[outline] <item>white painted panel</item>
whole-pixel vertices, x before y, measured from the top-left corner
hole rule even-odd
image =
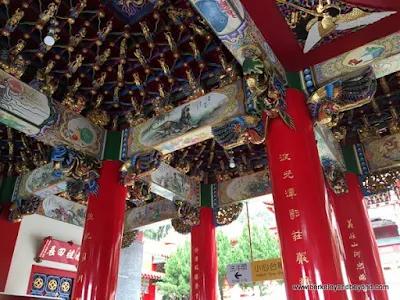
[[[76,266],[46,261],[39,264],[34,261],[34,259],[38,253],[45,237],[51,236],[55,239],[63,241],[72,241],[76,244],[81,244],[83,232],[83,228],[77,226],[62,222],[44,216],[36,215],[24,217],[21,224],[11,264],[5,289],[5,294],[18,295],[26,295],[30,277],[32,264],[40,265],[40,266],[76,272]]]

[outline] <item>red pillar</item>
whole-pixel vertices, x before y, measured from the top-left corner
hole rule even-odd
[[[292,130],[279,117],[270,122],[266,143],[276,215],[277,226],[281,244],[281,252],[284,270],[287,296],[289,300],[316,299],[347,299],[345,291],[334,292],[326,290],[293,290],[291,285],[298,285],[343,284],[338,248],[328,216],[324,180],[320,164],[312,123],[306,103],[306,98],[302,92],[288,88],[286,96],[288,108],[287,112],[293,119],[296,129]]]
[[[215,230],[213,213],[213,209],[208,207],[201,207],[200,212],[200,225],[192,227],[191,234],[191,284],[191,300],[217,300],[217,276],[218,272],[217,259],[217,252],[215,234]]]
[[[349,173],[346,176],[349,192],[343,195],[337,196],[329,187],[328,190],[333,205],[343,242],[345,263],[350,283],[355,284],[370,285],[385,284],[385,282],[377,245],[373,230],[368,216],[366,206],[363,200],[363,194],[357,176]],[[353,290],[352,292],[354,300],[365,300],[367,294],[370,300],[388,300],[388,295],[386,290],[372,290],[357,292]]]
[[[4,206],[0,212],[0,228],[2,245],[0,248],[0,292],[4,292],[10,268],[19,231],[21,223],[13,223],[8,220],[10,209],[11,203],[7,202],[3,202]]]
[[[100,180],[99,178],[100,191],[98,196],[90,196],[82,242],[80,260],[74,290],[73,300],[111,300],[115,299],[117,284],[120,252],[123,229],[125,208],[126,188],[119,183],[120,179],[120,173],[119,169],[123,163],[116,161],[103,161],[103,166],[100,172]]]
[[[149,289],[147,294],[144,294],[143,299],[144,300],[155,300],[156,294],[156,286],[154,284],[152,279],[150,279],[149,282]]]

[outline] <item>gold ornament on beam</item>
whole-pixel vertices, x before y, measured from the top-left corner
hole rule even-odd
[[[143,107],[143,105],[142,104],[138,104],[137,100],[133,97],[131,97],[131,103],[135,113],[135,116],[139,116],[142,115]],[[142,118],[141,118],[142,120],[138,123],[140,123],[146,119]]]
[[[84,57],[82,54],[78,54],[73,62],[69,62],[68,65],[68,73],[66,73],[66,75],[68,78],[72,77],[72,74],[76,72],[79,67],[81,67],[84,59]]]
[[[363,125],[364,123],[363,127],[357,130],[359,136],[360,142],[364,143],[365,142],[381,138],[381,136],[376,127],[369,124],[368,119],[366,115],[363,115],[362,117]]]
[[[220,60],[221,65],[225,72],[226,72],[230,71],[228,69],[228,64],[227,62],[224,54],[221,54],[217,57],[219,57],[219,62]]]
[[[131,126],[129,127],[133,127],[135,122],[135,119],[132,112],[131,111],[127,111],[126,113],[125,111],[125,116],[127,120],[127,123]]]
[[[164,4],[165,3],[164,0],[156,0],[156,4],[155,5],[154,4],[155,8],[160,9]]]
[[[390,91],[390,87],[385,77],[381,77],[379,80],[379,83],[382,89],[385,94],[390,94],[391,90]]]
[[[199,51],[195,42],[189,42],[189,44],[192,50],[193,54],[193,55],[197,61],[198,60],[202,58],[201,57],[200,51]]]
[[[55,92],[58,88],[58,81],[52,81],[47,84],[44,84],[40,89],[41,92],[47,96],[51,97]]]
[[[113,131],[117,131],[118,129],[118,119],[119,119],[118,115],[117,115],[113,117],[112,124],[112,129]]]
[[[133,244],[133,243],[137,238],[139,234],[139,231],[137,230],[132,230],[134,231],[124,232],[123,235],[122,243],[121,247],[122,249],[127,248]],[[126,0],[128,1],[130,0]]]
[[[81,0],[75,7],[70,10],[70,16],[67,20],[69,24],[74,24],[76,19],[87,5],[87,0]]]
[[[55,65],[55,61],[51,60],[50,60],[46,66],[44,70],[44,74],[48,75],[51,72]]]
[[[46,72],[46,68],[43,70],[38,70],[37,72],[37,76],[36,76],[38,80],[43,82],[42,86],[40,87],[40,91],[47,96],[51,97],[57,89],[58,87],[58,82],[57,80],[53,80],[53,77],[45,73]]]
[[[149,28],[146,22],[144,20],[143,22],[139,22],[140,25],[143,33],[145,37],[145,38],[147,41],[151,39],[151,33]]]
[[[162,98],[160,97],[156,97],[151,100],[152,106],[153,104],[153,109],[155,113],[156,117],[157,116],[164,113],[165,111],[163,107],[163,102],[164,102]]]
[[[62,105],[75,112],[80,114],[85,107],[86,103],[85,102],[85,98],[81,96],[79,96],[75,99],[73,94],[71,93],[67,93],[62,102]]]
[[[161,83],[159,83],[158,86],[158,90],[160,97],[164,99],[166,98],[166,94],[164,90],[164,85]]]
[[[81,85],[81,82],[79,78],[77,78],[74,83],[73,86],[72,85],[69,91],[69,93],[74,94],[75,94]]]
[[[7,73],[19,79],[24,73],[27,67],[30,63],[30,61],[25,61],[21,55],[17,55],[16,57],[12,58],[12,60],[7,64],[3,62],[0,62],[0,67]]]
[[[88,112],[87,117],[89,121],[96,125],[101,126],[106,126],[110,121],[110,117],[107,113],[107,112],[100,109],[101,104],[104,99],[104,95],[98,95],[94,108],[90,111]]]
[[[70,36],[69,44],[67,48],[67,49],[69,52],[73,52],[75,47],[81,42],[84,37],[85,39],[85,37],[87,33],[87,30],[84,26],[75,36],[71,37]]]
[[[191,23],[189,26],[193,31],[194,32],[203,37],[207,36],[208,34],[208,32],[206,30],[199,26],[194,23]]]
[[[171,32],[167,31],[169,32],[165,32],[164,34],[169,46],[169,47],[172,52],[176,53],[178,49]]]
[[[96,88],[94,89],[98,89],[103,86],[107,77],[107,72],[102,72],[100,77],[97,79],[93,81],[93,86]]]
[[[99,70],[102,65],[107,61],[111,54],[111,49],[109,48],[107,48],[100,56],[96,57],[96,63],[94,67],[95,70]]]
[[[125,115],[127,119],[127,121],[131,127],[133,127],[139,124],[144,122],[146,119],[141,116],[141,112],[142,108],[138,108],[140,109],[136,110],[135,115],[133,115],[132,111],[129,111],[125,113]],[[136,100],[132,100],[132,98],[131,97],[131,100],[132,102]]]
[[[134,54],[136,57],[138,61],[139,61],[143,68],[147,68],[147,63],[146,59],[143,54],[140,48],[137,48],[134,53]]]
[[[110,21],[108,22],[107,23],[105,28],[103,28],[103,29],[101,33],[102,33],[102,35],[104,38],[107,37],[107,36],[111,31],[113,27],[113,23],[114,22]]]
[[[218,208],[216,214],[216,221],[218,225],[226,225],[230,224],[237,219],[240,215],[243,209],[243,204],[241,203],[237,203],[239,204],[234,204],[229,206],[223,207]]]
[[[127,54],[127,38],[123,38],[120,44],[120,57],[122,58],[126,58]]]
[[[345,139],[347,134],[347,130],[345,126],[342,126],[338,129],[333,130],[333,132],[335,139],[339,142],[340,142]]]
[[[8,19],[6,23],[6,26],[3,28],[2,33],[5,36],[10,36],[11,32],[13,32],[14,31],[16,27],[24,16],[25,15],[24,11],[19,8],[18,8],[11,17],[11,18]]]
[[[119,98],[120,87],[118,85],[114,87],[113,98],[114,100],[115,98],[118,102]]]
[[[388,171],[384,171],[368,175],[363,181],[363,186],[369,193],[374,194],[378,193],[385,192],[397,186],[399,182],[400,178],[400,168],[395,168]]]
[[[17,44],[10,49],[10,53],[15,56],[19,54],[24,48],[26,44],[25,40],[19,39]]]
[[[98,95],[97,100],[96,98],[95,106],[93,107],[98,108],[101,106],[103,99],[104,101],[104,96],[102,95]]]
[[[166,12],[167,11],[168,16],[174,23],[178,23],[180,20],[180,18],[184,16],[183,12],[182,11],[177,9],[171,5],[167,8]]]
[[[135,72],[137,73],[133,73],[133,76],[132,74],[135,83],[137,87],[142,88],[143,88],[143,84],[140,78],[139,73]]]
[[[164,58],[161,58],[158,60],[163,71],[166,76],[170,76],[171,74],[170,69],[166,62]]]
[[[389,109],[392,116],[392,118],[389,123],[388,125],[389,131],[391,134],[400,133],[399,118],[396,108],[394,106],[390,106]]]
[[[58,8],[58,5],[55,3],[50,3],[48,6],[47,10],[44,11],[40,14],[39,19],[37,22],[36,27],[39,30],[43,30],[44,26],[48,21],[55,16]]]
[[[372,98],[370,103],[375,113],[379,116],[380,114],[380,110],[379,105],[378,105],[376,100],[374,96],[373,98]]]
[[[98,38],[95,43],[97,44],[95,45],[101,46],[105,40],[108,35],[111,31],[113,27],[113,23],[112,21],[108,21],[105,27],[101,31],[97,33],[98,37]]]
[[[197,87],[197,83],[194,77],[193,73],[191,69],[187,69],[186,71],[185,69],[186,76],[189,82],[189,84],[192,89],[196,89]]]
[[[117,74],[118,84],[121,88],[123,86],[124,78],[124,65],[121,61],[118,66]]]

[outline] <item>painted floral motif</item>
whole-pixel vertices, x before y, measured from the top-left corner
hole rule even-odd
[[[53,219],[71,224],[82,227],[84,226],[87,207],[82,205],[65,199],[54,195],[52,195],[44,199],[38,213]]]
[[[269,176],[268,172],[263,171],[257,173],[237,178],[230,181],[220,183],[218,186],[218,206],[223,206],[235,203],[241,201],[246,200],[265,195],[271,192]]]
[[[364,144],[365,155],[367,159],[368,165],[371,172],[378,171],[395,167],[400,165],[400,133],[397,133],[375,140],[368,142]]]
[[[346,74],[352,72],[357,68],[362,68],[363,66],[358,65],[352,66],[345,62],[347,57],[349,57],[348,61],[354,58],[360,57],[360,55],[355,55],[352,53],[364,53],[363,49],[373,44],[368,44],[331,59],[325,62],[315,65],[312,69],[313,77],[315,81],[316,86],[319,87],[323,86],[334,79],[342,77]],[[395,33],[391,35],[376,41],[374,41],[374,45],[384,47],[385,50],[380,57],[374,60],[372,66],[377,63],[383,58],[388,58],[392,56],[397,55],[400,51],[400,33]]]
[[[344,59],[343,64],[347,66],[359,68],[370,64],[380,58],[381,58],[385,51],[385,47],[380,45],[370,44],[369,45],[359,48],[353,51]]]

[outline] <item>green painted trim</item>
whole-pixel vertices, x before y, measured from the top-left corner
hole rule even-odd
[[[1,184],[0,191],[0,202],[11,202],[14,190],[17,177],[8,177],[4,178]]]
[[[286,73],[287,77],[288,86],[291,88],[292,88],[299,89],[297,90],[303,91],[303,87],[301,81],[301,73],[299,72],[295,72],[297,73]]]
[[[347,172],[353,173],[358,175],[362,174],[356,153],[355,146],[353,145],[349,145],[351,146],[342,146],[342,150],[345,162]]]
[[[210,184],[201,184],[200,193],[201,206],[203,207],[207,207],[211,208],[213,207],[212,202],[213,204],[212,194],[212,190],[213,186]]]
[[[103,158],[105,160],[120,160],[120,156],[122,141],[122,131],[113,131],[107,130],[107,135],[106,135],[104,151]]]

